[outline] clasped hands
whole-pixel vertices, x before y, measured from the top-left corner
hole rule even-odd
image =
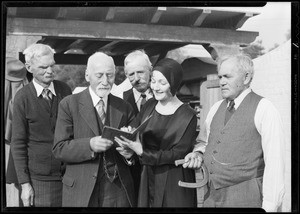
[[[203,156],[200,152],[194,151],[196,152],[192,152],[186,155],[184,159],[185,159],[185,163],[181,166],[184,168],[199,169],[201,166],[203,159],[202,155]]]

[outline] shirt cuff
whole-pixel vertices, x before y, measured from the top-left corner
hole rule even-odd
[[[94,151],[91,151],[91,158],[93,161],[96,157],[96,155]]]
[[[277,207],[278,207],[275,203],[264,201],[263,200],[262,207],[266,212],[277,212]]]

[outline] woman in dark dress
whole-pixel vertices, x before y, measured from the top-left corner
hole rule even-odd
[[[130,149],[136,153],[142,166],[141,181],[139,192],[138,203],[138,207],[196,207],[197,203],[196,196],[196,190],[185,188],[178,186],[178,181],[181,180],[188,182],[195,182],[195,171],[174,165],[175,160],[182,159],[192,150],[196,137],[196,129],[197,121],[195,111],[187,104],[182,103],[177,97],[176,94],[181,82],[183,74],[182,68],[180,64],[174,60],[166,58],[157,63],[153,70],[153,74],[151,80],[151,88],[155,98],[148,101],[144,106],[132,125],[133,127],[137,127],[147,116],[152,115],[144,131],[137,137],[136,141],[129,140],[123,137],[114,139],[121,145],[118,149],[128,150]],[[126,129],[130,131],[131,127]]]

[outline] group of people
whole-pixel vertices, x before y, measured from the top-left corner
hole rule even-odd
[[[27,70],[33,74],[33,80],[16,93],[13,106],[11,149],[24,206],[51,207],[197,207],[197,198],[196,189],[185,188],[178,185],[178,181],[195,182],[195,170],[205,164],[209,172],[209,180],[204,200],[204,207],[261,207],[268,211],[275,211],[281,203],[284,192],[284,165],[283,161],[284,139],[281,120],[278,112],[268,100],[254,93],[249,86],[253,77],[253,63],[249,57],[242,55],[234,55],[219,61],[218,72],[223,100],[216,103],[211,109],[205,122],[205,133],[200,144],[196,144],[196,131],[197,121],[196,112],[187,104],[180,101],[176,95],[182,83],[183,69],[177,61],[167,58],[160,60],[153,67],[145,51],[137,50],[127,55],[124,61],[124,72],[132,85],[132,89],[124,92],[122,98],[110,94],[114,82],[116,71],[113,57],[99,51],[89,57],[85,74],[89,87],[77,94],[71,94],[71,90],[66,84],[54,79],[54,52],[48,45],[34,44],[24,51]],[[151,116],[146,127],[132,141],[122,136],[111,140],[101,137],[104,125],[124,130],[131,131],[142,123],[148,116]],[[183,166],[175,166],[175,160],[185,159]]]

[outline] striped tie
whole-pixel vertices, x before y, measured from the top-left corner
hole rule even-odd
[[[47,102],[50,107],[51,107],[51,102],[52,94],[50,90],[46,88],[44,88],[42,92],[42,96]]]
[[[144,104],[145,104],[147,100],[146,99],[146,95],[145,94],[141,94],[142,100],[141,101],[140,110],[141,110]]]
[[[43,98],[47,100],[51,100],[51,96],[52,94],[50,90],[46,88],[44,88],[42,92],[42,94]]]
[[[98,102],[97,106],[98,104],[98,108],[97,111],[102,123],[103,123],[103,125],[105,124],[105,120],[106,116],[104,109],[104,101],[102,99]]]

